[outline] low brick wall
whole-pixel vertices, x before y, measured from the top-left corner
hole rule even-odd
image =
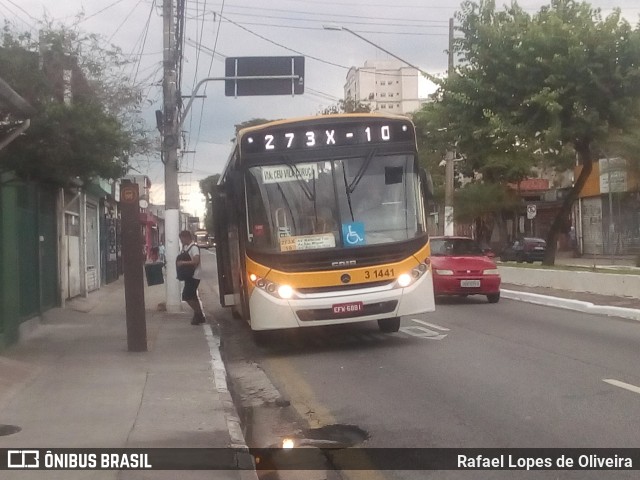
[[[545,287],[580,292],[594,293],[603,295],[624,296],[636,298],[640,298],[640,275],[630,275],[611,273],[601,273],[563,270],[555,270],[498,266],[504,283],[534,287]]]

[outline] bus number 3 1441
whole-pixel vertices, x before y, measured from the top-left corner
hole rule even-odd
[[[365,279],[378,279],[383,278],[394,277],[395,273],[393,268],[389,269],[381,269],[369,270],[365,271]]]

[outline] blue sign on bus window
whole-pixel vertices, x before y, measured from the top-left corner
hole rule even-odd
[[[344,240],[344,244],[346,247],[364,245],[365,243],[365,227],[363,222],[354,222],[342,224],[342,231]]]

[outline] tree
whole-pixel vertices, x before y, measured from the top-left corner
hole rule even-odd
[[[347,113],[367,113],[371,112],[371,108],[369,104],[360,102],[350,98],[337,100],[339,101],[334,104],[325,108],[319,112],[320,114],[327,115]]]
[[[515,209],[520,204],[520,200],[513,190],[502,184],[482,182],[472,182],[455,191],[455,207],[454,212],[455,220],[468,223],[475,223],[477,238],[482,244],[490,245],[492,233],[496,224],[502,229],[502,212]]]
[[[255,118],[240,123],[235,125],[235,131],[237,135],[242,129],[260,125],[271,122],[273,120],[269,120],[262,118]]]
[[[131,85],[127,78],[123,78],[121,70],[126,61],[118,49],[103,46],[100,37],[86,34],[74,27],[54,27],[49,24],[41,32],[37,42],[28,35],[13,32],[8,24],[4,27],[0,52],[0,67],[6,79],[16,85],[16,90],[34,106],[36,113],[32,116],[30,129],[0,153],[0,169],[15,172],[20,178],[46,181],[65,186],[77,177],[84,181],[97,177],[118,178],[127,172],[131,156],[148,151],[150,147],[140,113],[142,98],[139,88]],[[64,70],[71,70],[71,100],[65,89]]]
[[[214,232],[215,219],[213,205],[216,197],[217,185],[221,175],[219,174],[214,174],[199,181],[200,190],[207,200],[205,218],[205,228],[210,234]]]
[[[440,203],[444,202],[445,178],[445,169],[442,161],[449,150],[457,153],[456,170],[465,177],[472,179],[472,183],[462,190],[456,192],[454,199],[454,213],[456,221],[476,224],[478,234],[486,236],[482,240],[489,243],[493,226],[497,224],[502,238],[506,238],[506,225],[502,218],[504,212],[515,208],[517,200],[509,192],[508,183],[517,183],[530,173],[533,156],[517,146],[501,150],[492,149],[488,144],[481,144],[482,137],[477,138],[473,133],[479,115],[468,108],[462,108],[441,88],[431,101],[413,115],[421,163],[430,171],[434,182],[435,196]]]
[[[619,146],[629,138],[640,118],[640,32],[629,25],[617,10],[605,18],[588,4],[569,0],[554,0],[534,15],[529,15],[514,2],[502,11],[496,10],[494,0],[476,2],[466,1],[456,16],[463,35],[455,40],[454,49],[463,62],[441,88],[442,101],[452,121],[449,127],[465,153],[474,152],[478,163],[472,167],[491,171],[489,167],[497,165],[500,171],[511,168],[514,161],[524,161],[518,171],[524,171],[528,163],[564,167],[576,157],[583,168],[552,224],[547,240],[548,247],[544,263],[550,265],[555,262],[556,238],[592,169],[594,159],[616,138]]]

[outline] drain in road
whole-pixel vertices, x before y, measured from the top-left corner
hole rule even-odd
[[[329,444],[336,448],[348,448],[360,444],[368,439],[369,435],[366,431],[355,425],[343,424],[333,424],[318,428],[310,429],[304,432],[304,437],[307,441],[306,443],[313,445],[314,443],[321,444]]]

